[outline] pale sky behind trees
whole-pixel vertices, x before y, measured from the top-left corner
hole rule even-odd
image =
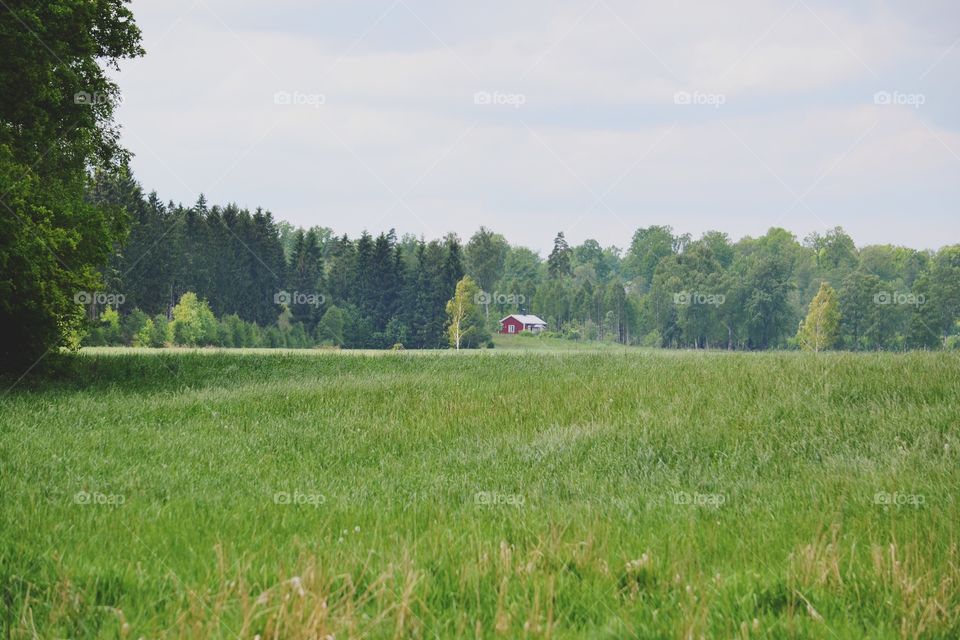
[[[734,240],[781,225],[800,237],[841,224],[860,246],[884,242],[931,249],[960,241],[960,90],[960,5],[954,0],[919,2],[738,1],[725,3],[604,0],[577,2],[466,2],[399,0],[370,1],[136,0],[132,6],[143,33],[147,57],[125,64],[117,77],[125,99],[117,114],[138,181],[165,199],[191,204],[202,191],[210,202],[262,207],[299,226],[323,225],[352,235],[389,229],[436,238],[451,230],[467,238],[482,224],[546,255],[557,231],[564,231],[572,246],[588,238],[626,248],[636,227],[667,223],[679,232],[726,231]]]

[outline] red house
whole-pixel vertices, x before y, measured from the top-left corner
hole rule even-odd
[[[499,333],[504,334],[516,334],[525,330],[537,333],[545,329],[547,325],[545,321],[534,315],[512,314],[500,320],[501,329]]]

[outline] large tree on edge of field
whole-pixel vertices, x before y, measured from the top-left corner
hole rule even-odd
[[[19,372],[57,346],[65,344],[83,322],[83,307],[77,303],[101,285],[98,269],[104,266],[126,227],[126,214],[121,208],[97,206],[85,198],[95,172],[117,172],[128,157],[118,142],[119,134],[113,123],[114,104],[120,99],[119,91],[100,64],[116,69],[119,60],[143,55],[139,30],[124,0],[99,0],[82,3],[68,0],[23,0],[3,5],[0,16],[0,161],[0,263],[4,276],[0,286],[0,322],[6,331],[0,351],[0,368]]]

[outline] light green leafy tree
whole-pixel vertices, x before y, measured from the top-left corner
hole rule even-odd
[[[215,343],[217,336],[217,322],[207,302],[198,298],[194,292],[185,292],[173,310],[172,334],[174,342],[179,345],[196,346]]]
[[[840,316],[839,304],[836,292],[827,282],[820,284],[820,289],[810,304],[807,317],[802,322],[797,335],[798,341],[803,350],[817,352],[832,348],[836,345],[839,336]]]
[[[142,347],[150,346],[151,337],[154,332],[154,324],[152,319],[148,317],[140,329],[134,334],[132,342],[133,346]]]
[[[470,276],[465,276],[457,283],[454,296],[446,305],[447,321],[447,332],[450,346],[458,350],[462,347],[466,348],[475,347],[489,340],[490,336],[485,327],[484,318],[479,306],[475,303],[479,288]]]

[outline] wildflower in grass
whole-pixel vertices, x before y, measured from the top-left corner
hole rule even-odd
[[[301,597],[305,597],[305,591],[302,585],[301,577],[295,576],[288,580],[288,584],[296,590],[297,594]]]

